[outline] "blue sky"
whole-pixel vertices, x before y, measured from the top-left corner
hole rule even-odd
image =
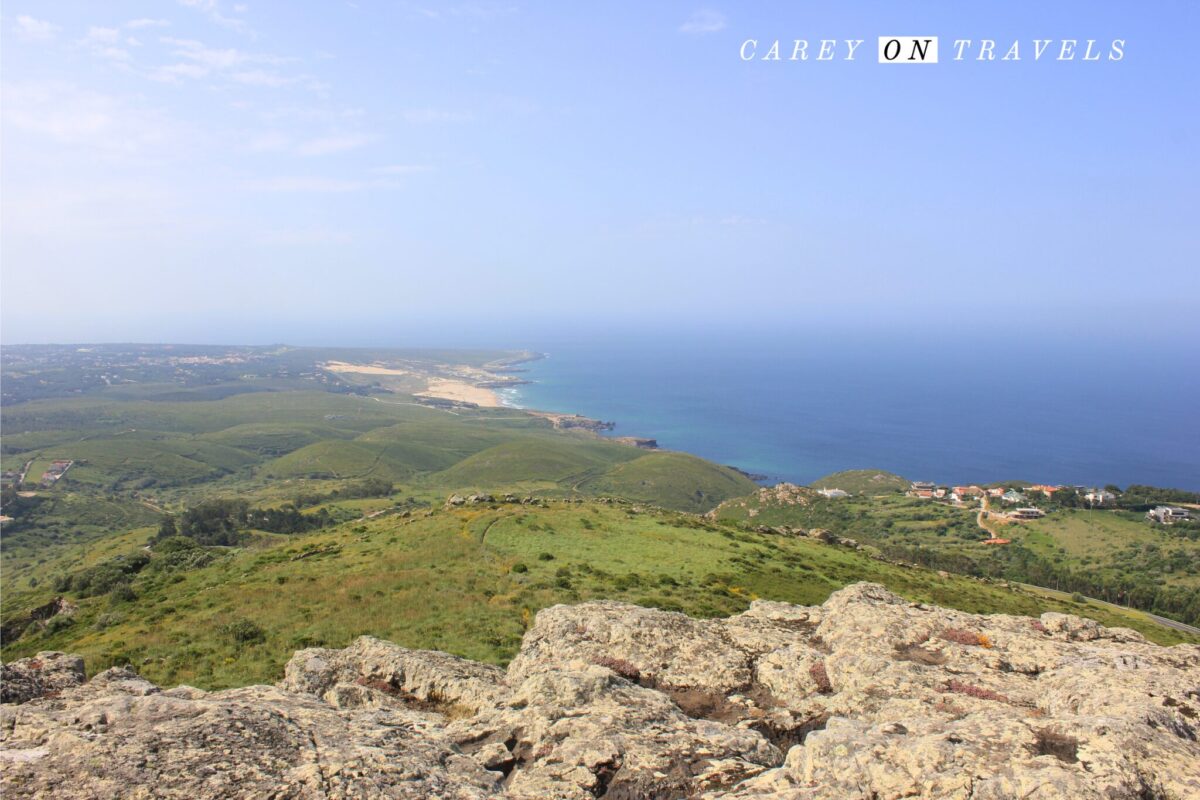
[[[857,327],[911,336],[921,332],[1066,333],[1193,343],[1200,335],[1195,308],[1200,260],[1196,4],[1111,2],[917,3],[489,3],[187,1],[79,3],[9,0],[2,15],[2,334],[4,341],[303,341],[403,343],[413,337],[504,344],[519,332],[689,326],[776,331]],[[747,39],[866,39],[854,62],[741,62],[738,47]],[[1127,41],[1121,62],[1033,62],[1027,51],[1038,38]],[[875,64],[875,37],[891,34],[940,36],[942,64],[898,67]],[[1022,62],[950,61],[955,38],[1021,41]]]

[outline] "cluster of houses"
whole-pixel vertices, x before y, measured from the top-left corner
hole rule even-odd
[[[41,484],[45,487],[49,487],[62,478],[74,463],[74,460],[68,460],[62,459],[52,461],[50,465],[43,474],[41,478]]]
[[[1019,505],[1028,502],[1031,496],[1038,494],[1051,499],[1058,491],[1072,491],[1081,496],[1092,507],[1112,505],[1117,497],[1111,492],[1083,486],[1071,486],[1036,484],[1025,487],[1023,491],[1004,487],[982,487],[975,485],[946,487],[929,482],[916,481],[911,484],[906,496],[937,500],[944,500],[959,506],[971,499],[982,498],[999,501],[1007,505],[1018,506],[1002,516],[1008,519],[1019,522],[1039,519],[1046,516],[1046,511],[1031,505]],[[996,544],[1008,541],[995,540]]]
[[[1115,506],[1117,498],[1113,492],[1084,486],[1073,486],[1037,484],[1024,487],[1024,491],[1003,487],[981,487],[977,485],[955,486],[940,486],[931,482],[913,481],[905,496],[946,501],[960,506],[968,500],[988,498],[1016,507],[1000,516],[1012,521],[1036,520],[1046,516],[1046,511],[1031,505],[1019,505],[1028,502],[1031,495],[1040,494],[1047,498],[1053,498],[1056,492],[1073,492],[1080,497],[1091,507]],[[1192,519],[1191,512],[1186,508],[1162,505],[1149,510],[1145,516],[1152,522],[1167,525]],[[821,488],[818,493],[829,499],[849,497],[849,492],[835,488]],[[1007,539],[990,539],[986,543],[1008,544]]]
[[[928,482],[913,481],[910,488],[906,494],[911,497],[947,500],[953,502],[963,502],[970,498],[986,496],[1010,504],[1025,502],[1030,495],[1039,494],[1051,499],[1057,491],[1073,491],[1081,495],[1088,504],[1094,506],[1112,505],[1117,498],[1113,493],[1083,486],[1067,486],[1038,484],[1027,486],[1022,493],[1013,488],[997,487],[984,488],[977,485],[945,487]]]

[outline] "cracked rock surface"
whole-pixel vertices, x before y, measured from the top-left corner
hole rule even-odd
[[[706,620],[614,602],[557,606],[540,611],[508,670],[362,637],[343,650],[311,648],[295,653],[280,684],[207,693],[187,686],[163,691],[124,668],[110,669],[85,682],[80,659],[52,652],[4,665],[0,719],[0,793],[7,798],[189,797],[338,798],[801,798],[901,798],[1187,800],[1200,796],[1200,645],[1159,647],[1134,632],[1052,612],[1039,618],[970,614],[906,601],[877,585],[856,583],[812,608],[760,600],[734,618]]]

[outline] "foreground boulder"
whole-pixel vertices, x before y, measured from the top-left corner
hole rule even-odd
[[[85,681],[84,661],[81,657],[50,651],[44,651],[31,658],[22,659],[0,666],[0,703],[22,703],[80,685]]]
[[[64,682],[27,680],[29,664],[5,666],[6,705],[0,706],[0,787],[5,797],[217,797],[672,798],[902,798],[1177,800],[1200,797],[1200,646],[1158,647],[1132,632],[1065,615],[978,616],[905,601],[876,585],[857,583],[815,608],[760,601],[738,616],[710,621],[608,601],[542,610],[507,671],[436,652],[409,650],[365,636],[343,650],[309,649],[295,653],[280,684],[209,693],[186,687],[162,691],[125,669],[112,669],[83,684],[80,670],[51,671],[77,676]],[[41,663],[71,657],[40,653]],[[20,691],[6,691],[11,673]]]

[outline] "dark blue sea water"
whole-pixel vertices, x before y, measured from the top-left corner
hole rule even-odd
[[[578,413],[618,423],[614,434],[654,437],[665,448],[687,451],[775,479],[807,483],[835,470],[879,467],[908,477],[951,484],[1017,479],[1051,483],[1098,485],[1139,483],[1200,490],[1200,359],[1196,348],[1123,348],[1075,343],[952,342],[823,343],[809,339],[703,340],[615,340],[591,336],[585,341],[534,344],[550,356],[526,366],[533,384],[519,388],[512,399],[524,407]]]

